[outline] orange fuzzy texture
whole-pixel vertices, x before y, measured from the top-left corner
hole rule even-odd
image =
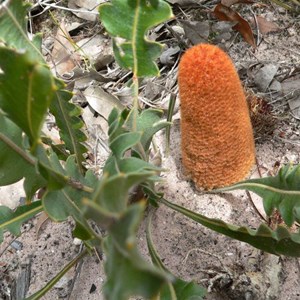
[[[181,142],[183,166],[186,172],[196,184],[197,188],[210,189],[230,185],[245,178],[253,165],[255,160],[255,148],[252,128],[245,96],[237,73],[229,56],[216,46],[205,44],[200,44],[189,49],[183,56],[180,62],[178,79],[181,104],[181,132],[182,138]]]

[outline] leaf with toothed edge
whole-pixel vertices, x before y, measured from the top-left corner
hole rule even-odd
[[[272,254],[279,255],[285,255],[295,257],[300,257],[300,232],[294,233],[289,232],[287,228],[283,226],[278,226],[276,230],[272,230],[265,224],[261,224],[256,230],[243,226],[237,226],[225,223],[224,221],[218,219],[208,218],[202,215],[170,202],[163,198],[160,198],[159,202],[197,222],[208,228],[237,240],[245,242],[257,248]]]
[[[5,206],[0,206],[0,244],[3,240],[3,234],[4,230],[7,230],[16,236],[19,236],[21,232],[20,228],[23,223],[42,211],[42,208],[41,201],[36,201],[28,205],[27,205],[20,206],[14,211],[9,208]]]
[[[136,236],[139,225],[143,216],[145,205],[143,201],[130,206],[114,224],[109,228],[110,236],[104,242],[104,250],[107,257],[105,265],[105,270],[107,275],[107,279],[104,285],[103,290],[107,300],[126,300],[133,296],[141,296],[147,299],[153,299],[159,292],[162,286],[169,281],[172,280],[172,276],[150,264],[139,254],[137,246]]]
[[[228,187],[217,190],[222,192],[239,189],[245,189],[254,192],[263,198],[263,204],[267,215],[270,216],[275,209],[278,209],[284,221],[288,226],[292,226],[295,221],[300,222],[300,184],[299,186],[300,178],[300,165],[293,166],[291,165],[286,165],[280,169],[278,175],[273,177],[268,177],[256,179],[252,179],[240,182]]]
[[[22,49],[27,51],[29,58],[44,63],[44,59],[41,50],[41,35],[33,35],[32,40],[29,36],[27,29],[27,10],[31,5],[27,2],[20,0],[7,0],[5,1],[1,1],[0,8],[0,41],[4,41],[5,45],[10,48],[17,49]]]
[[[57,79],[56,81],[60,89],[60,90],[56,92],[55,96],[50,106],[50,111],[55,117],[56,123],[60,130],[60,135],[61,139],[65,142],[66,147],[70,152],[70,153],[75,155],[77,164],[82,173],[84,173],[84,167],[81,165],[84,160],[83,154],[87,151],[87,149],[84,144],[87,138],[81,129],[83,127],[83,123],[79,117],[81,111],[79,107],[70,102],[72,97],[72,93],[66,90],[63,90],[63,83]]]
[[[39,139],[41,128],[43,124],[45,115],[54,95],[56,88],[52,75],[48,67],[31,58],[28,52],[18,51],[3,47],[0,47],[0,69],[3,69],[0,73],[0,107],[7,116],[26,133],[30,140],[32,147],[35,147]]]
[[[112,2],[103,4],[99,7],[100,18],[107,31],[114,37],[113,44],[114,53],[117,61],[122,67],[131,69],[136,76],[154,76],[159,74],[158,68],[154,61],[160,54],[162,47],[159,43],[153,42],[146,38],[147,30],[171,18],[172,14],[171,8],[165,1],[159,0],[146,1],[144,0],[112,0]]]

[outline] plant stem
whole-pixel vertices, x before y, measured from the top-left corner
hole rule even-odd
[[[0,133],[0,140],[1,140],[15,152],[18,154],[25,160],[30,164],[34,166],[35,164],[35,160],[30,157],[25,151],[12,141],[4,135],[5,134]]]
[[[76,189],[84,191],[88,193],[93,193],[94,191],[94,189],[89,187],[74,179],[70,177],[68,180],[68,185]]]

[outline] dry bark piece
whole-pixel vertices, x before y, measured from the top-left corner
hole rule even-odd
[[[193,47],[184,54],[179,65],[179,88],[181,103],[181,113],[182,157],[185,170],[199,188],[210,189],[226,186],[241,180],[247,175],[255,160],[255,149],[252,128],[244,92],[237,73],[230,58],[218,47],[206,44],[202,44]]]

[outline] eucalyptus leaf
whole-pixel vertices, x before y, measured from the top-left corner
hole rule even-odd
[[[106,29],[114,38],[113,45],[115,57],[120,66],[131,69],[136,76],[153,76],[158,75],[159,71],[157,66],[154,61],[160,54],[162,47],[159,43],[153,42],[146,39],[147,30],[158,24],[169,19],[173,16],[170,6],[166,2],[161,0],[148,2],[144,0],[140,1],[136,0],[127,1],[121,0],[112,0],[111,3],[107,3],[100,5],[99,9],[101,21]]]
[[[125,108],[124,107],[119,100],[119,99],[112,95],[104,91],[100,86],[95,86],[93,85],[89,87],[83,93],[86,99],[89,104],[93,109],[96,112],[107,120],[109,115],[113,108],[115,108],[121,111]]]

